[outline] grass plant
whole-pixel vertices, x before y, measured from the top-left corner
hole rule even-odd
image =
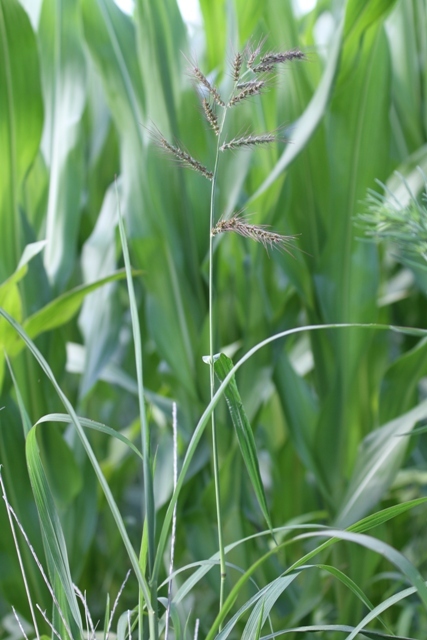
[[[30,637],[142,639],[237,638],[424,638],[427,633],[425,526],[425,442],[427,351],[425,320],[425,249],[415,249],[415,238],[423,240],[422,203],[415,196],[425,162],[425,38],[427,15],[422,2],[351,0],[318,3],[306,16],[298,16],[287,0],[218,3],[201,1],[204,28],[192,39],[173,0],[137,0],[134,16],[125,15],[112,0],[43,1],[40,13],[19,0],[0,0],[0,138],[5,155],[0,182],[0,453],[2,480],[9,494],[0,510],[0,638],[7,636],[7,615],[14,604],[16,634]],[[371,199],[371,233],[400,243],[401,261],[361,239],[354,221],[376,179],[387,185],[385,196]],[[332,24],[326,45],[317,39],[324,20]],[[397,167],[410,189],[390,177]],[[158,146],[175,162],[159,159]]]
[[[261,44],[255,47],[248,44],[243,51],[236,53],[231,67],[230,74],[233,80],[233,86],[229,95],[223,100],[217,88],[212,85],[196,64],[191,64],[191,72],[199,86],[199,91],[206,90],[211,103],[205,95],[202,99],[203,111],[207,121],[215,133],[217,141],[212,172],[180,148],[167,142],[161,134],[157,133],[158,143],[183,165],[196,171],[211,181],[210,213],[209,218],[210,233],[209,252],[209,340],[210,398],[212,403],[215,391],[214,301],[214,257],[213,244],[215,235],[231,230],[242,236],[261,243],[266,247],[287,247],[296,236],[284,236],[268,230],[261,226],[250,224],[240,214],[235,214],[227,219],[218,220],[217,207],[217,198],[220,152],[251,146],[255,147],[275,143],[278,137],[273,133],[253,134],[227,140],[225,132],[227,114],[230,109],[261,93],[271,82],[271,77],[277,66],[296,60],[305,60],[305,55],[299,50],[273,53],[263,53]],[[227,573],[224,549],[218,455],[218,437],[215,422],[215,411],[211,413],[213,465],[218,533],[221,584],[220,588],[219,609],[223,608],[225,582]],[[258,464],[253,456],[251,461],[246,459],[246,463],[258,468]],[[260,473],[257,468],[256,475],[258,488],[261,493]],[[253,444],[251,454],[256,452]],[[221,110],[218,115],[215,110]]]

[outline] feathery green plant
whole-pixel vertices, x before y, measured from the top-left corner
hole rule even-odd
[[[427,262],[427,178],[419,167],[420,172],[424,180],[424,191],[420,197],[416,196],[408,183],[402,175],[398,174],[405,189],[405,202],[401,202],[390,190],[387,186],[379,182],[379,186],[383,187],[385,193],[381,194],[376,191],[370,189],[366,202],[366,211],[358,216],[358,220],[365,231],[366,236],[379,240],[388,240],[396,247],[405,262],[421,258],[423,262]]]

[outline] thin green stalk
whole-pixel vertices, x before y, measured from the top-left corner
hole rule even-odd
[[[223,111],[223,116],[217,141],[217,147],[211,189],[210,212],[209,267],[209,344],[210,366],[210,399],[213,399],[215,392],[214,351],[213,296],[213,236],[211,231],[214,227],[215,217],[215,192],[218,173],[220,140],[224,125],[227,112],[226,106]],[[223,605],[226,574],[226,565],[221,516],[220,485],[219,472],[217,436],[214,411],[212,411],[211,418],[213,457],[213,467],[217,516],[219,553],[220,561],[220,595],[219,610],[221,611]]]
[[[151,612],[149,609],[149,634],[150,640],[158,640],[158,634],[157,579],[153,572],[155,559],[155,514],[153,480],[150,446],[150,431],[146,413],[143,383],[143,369],[141,335],[137,307],[135,298],[129,254],[123,222],[120,209],[120,201],[118,196],[116,183],[116,192],[118,203],[119,225],[123,255],[126,268],[127,279],[135,352],[141,432],[143,461],[144,494],[145,508],[145,524],[147,528],[148,548],[148,582],[150,590],[150,596]],[[140,552],[139,564],[142,571],[143,560]]]

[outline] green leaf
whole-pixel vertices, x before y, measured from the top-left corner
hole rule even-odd
[[[126,276],[125,270],[123,269],[112,274],[86,285],[81,285],[61,295],[43,308],[25,320],[24,325],[25,329],[30,337],[34,338],[43,332],[51,330],[64,324],[70,320],[79,309],[86,295],[104,285],[108,283],[124,279]],[[133,271],[134,275],[138,272]]]
[[[336,75],[341,51],[342,25],[336,31],[328,58],[328,62],[321,81],[318,86],[309,104],[304,112],[298,120],[292,130],[292,144],[288,146],[281,156],[273,170],[251,198],[249,200],[254,200],[260,196],[280,175],[298,155],[304,149],[323,117],[330,98]]]
[[[50,173],[46,223],[47,246],[44,256],[46,271],[58,290],[62,291],[74,268],[77,238],[80,216],[84,169],[83,156],[82,116],[86,100],[86,67],[78,0],[44,0],[39,25],[39,39],[44,99],[46,115],[42,144],[44,154]]]
[[[410,411],[371,433],[365,438],[359,448],[355,467],[346,493],[343,499],[337,518],[338,526],[345,527],[364,516],[381,498],[384,493],[391,484],[402,463],[408,443],[407,439],[398,436],[411,430],[418,421],[427,417],[427,400]]]
[[[379,404],[379,415],[380,425],[393,419],[412,408],[416,403],[418,399],[418,384],[421,378],[427,374],[427,340],[423,339],[412,349],[406,352],[391,365],[384,375],[382,382]]]
[[[71,404],[62,391],[49,365],[38,349],[18,323],[8,314],[4,310],[0,308],[0,315],[4,318],[12,325],[36,359],[52,384],[56,392],[68,413],[91,463],[101,486],[128,554],[130,560],[145,600],[149,609],[149,613],[152,614],[148,584],[140,570],[137,557],[131,543],[122,518],[107,482],[97,460],[93,450],[87,438],[75,412]],[[41,485],[36,489],[41,491],[40,499],[44,500],[43,488],[45,480],[40,473],[40,478],[38,474],[36,480]],[[39,465],[35,452],[36,448],[36,444],[30,447],[31,455],[34,459],[37,469]],[[31,433],[35,432],[33,427]],[[33,439],[35,442],[35,435]]]
[[[22,184],[26,174],[37,153],[42,130],[43,116],[37,43],[28,16],[17,0],[0,0],[0,85],[2,89],[0,93],[0,147],[2,151],[2,169],[0,173],[0,282],[15,270],[24,244],[21,213],[19,209]]]
[[[231,619],[220,633],[216,636],[216,640],[225,640],[229,636],[240,617],[255,603],[253,610],[245,626],[242,636],[242,640],[250,640],[256,637],[255,634],[258,628],[262,628],[265,621],[269,615],[273,606],[285,590],[289,587],[299,574],[295,573],[291,575],[278,578],[259,591],[242,606]]]
[[[142,460],[142,456],[141,453],[131,441],[118,431],[96,421],[81,417],[79,417],[80,424],[84,427],[103,433],[120,441],[128,447]],[[41,417],[34,426],[42,423],[53,422],[59,422],[68,424],[72,424],[72,420],[68,414],[48,414]]]
[[[84,397],[94,385],[116,350],[123,318],[121,307],[118,303],[117,288],[111,284],[96,290],[85,298],[79,318],[79,327],[82,333],[86,350],[80,385],[80,396]],[[103,204],[93,232],[83,246],[81,259],[83,276],[86,283],[106,276],[117,268],[116,261],[116,246],[115,239],[117,214],[117,195],[111,185],[105,195]]]
[[[269,513],[265,494],[262,482],[257,455],[256,446],[251,426],[246,416],[234,376],[233,376],[224,392],[230,414],[247,470],[260,507],[264,517],[271,531],[272,525]],[[214,365],[215,372],[222,383],[233,368],[233,362],[225,354],[221,354],[215,358]]]
[[[50,578],[52,582],[56,581],[57,597],[61,589],[64,594],[72,616],[82,636],[83,628],[69,567],[65,542],[59,518],[53,498],[40,457],[36,436],[36,428],[32,427],[26,439],[26,452],[28,469],[33,492],[40,520],[41,528],[46,550],[46,556],[49,567]],[[71,620],[66,621],[71,625]]]

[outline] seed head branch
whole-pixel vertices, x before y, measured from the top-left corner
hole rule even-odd
[[[263,80],[246,83],[246,85],[239,93],[231,98],[227,106],[231,107],[245,99],[252,96],[259,95],[265,87],[266,82]]]
[[[191,71],[194,78],[208,90],[213,99],[219,106],[224,107],[226,106],[220,95],[218,91],[209,81],[206,77],[201,71],[197,65],[190,61]]]
[[[235,149],[241,147],[247,147],[256,146],[260,145],[273,143],[279,139],[275,133],[267,133],[265,134],[244,136],[246,137],[235,138],[227,142],[225,142],[220,146],[220,150],[223,151],[230,149]]]
[[[195,170],[209,180],[213,180],[213,173],[184,150],[168,142],[160,132],[157,130],[155,131],[150,131],[152,137],[157,145],[175,158],[183,166]]]
[[[265,225],[257,225],[249,224],[240,214],[236,214],[227,220],[220,220],[211,232],[212,236],[229,231],[234,232],[242,236],[261,243],[266,249],[275,247],[283,250],[294,257],[288,245],[292,246],[297,238],[295,235],[285,236],[269,230]],[[295,245],[293,248],[296,249]]]

